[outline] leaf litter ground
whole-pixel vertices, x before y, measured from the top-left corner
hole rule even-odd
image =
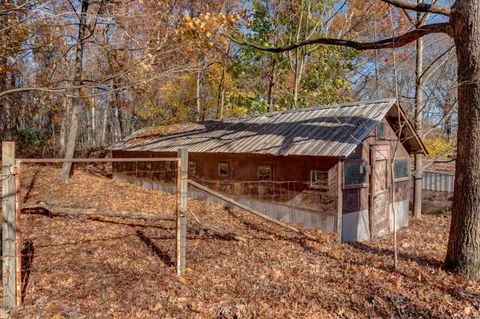
[[[419,220],[411,220],[410,226],[399,231],[399,270],[392,271],[392,243],[390,235],[367,242],[352,244],[337,244],[333,235],[307,230],[319,238],[319,242],[310,241],[249,215],[197,201],[188,201],[189,208],[201,221],[235,233],[245,240],[234,240],[189,233],[187,243],[187,273],[182,279],[175,276],[175,244],[174,223],[167,221],[144,222],[115,218],[79,218],[23,214],[22,219],[24,250],[24,304],[11,314],[13,318],[292,318],[480,318],[480,285],[441,270],[441,265],[446,249],[450,217],[430,214]],[[52,206],[107,209],[173,217],[175,210],[175,196],[110,179],[89,171],[77,169],[73,177],[66,183],[57,179],[58,170],[47,166],[30,166],[23,170],[22,196],[26,203],[44,203]]]

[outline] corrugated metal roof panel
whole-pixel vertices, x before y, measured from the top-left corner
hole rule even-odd
[[[113,146],[115,150],[174,152],[183,146],[192,152],[229,153],[254,153],[278,155],[305,155],[343,157],[348,156],[368,135],[376,125],[387,113],[395,103],[394,99],[377,101],[352,103],[280,112],[275,112],[223,121],[208,121],[202,124],[184,125],[181,129],[165,135],[149,137],[144,140],[133,139],[124,141]]]

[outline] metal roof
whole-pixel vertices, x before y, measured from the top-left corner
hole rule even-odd
[[[387,114],[395,103],[395,99],[385,99],[385,100],[349,103],[295,110],[274,112],[222,121],[210,121],[185,125],[174,131],[160,136],[153,136],[142,139],[129,138],[113,146],[112,150],[175,152],[180,148],[187,148],[189,152],[228,153],[252,153],[278,155],[300,155],[345,157],[351,154],[355,149]]]

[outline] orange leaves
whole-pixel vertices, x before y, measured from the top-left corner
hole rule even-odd
[[[184,40],[189,41],[196,46],[207,50],[219,44],[225,47],[226,45],[226,38],[220,34],[226,29],[234,26],[244,15],[244,13],[229,14],[219,13],[217,14],[208,12],[206,13],[202,13],[195,17],[191,17],[188,13],[179,27],[175,32],[179,36]]]
[[[115,318],[235,318],[339,318],[480,318],[479,298],[480,285],[443,271],[440,266],[445,253],[449,219],[429,214],[399,231],[400,266],[397,272],[392,271],[391,236],[354,244],[336,244],[335,236],[312,230],[322,243],[304,241],[276,227],[240,213],[226,211],[223,207],[189,200],[189,208],[201,220],[248,238],[246,242],[208,237],[189,233],[186,275],[179,279],[175,274],[175,268],[162,260],[175,257],[175,225],[165,222],[134,222],[126,220],[98,220],[26,215],[22,217],[25,238],[33,241],[35,252],[25,296],[25,306],[14,311],[12,318],[50,317],[57,315],[58,318],[104,316]],[[27,166],[23,182],[33,187],[28,193],[29,201],[49,201],[65,207],[81,206],[118,209],[173,216],[175,196],[94,175],[78,168],[68,185],[60,183],[53,168]],[[139,230],[152,242],[148,245],[137,236]]]

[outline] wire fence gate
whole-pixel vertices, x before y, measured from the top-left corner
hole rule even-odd
[[[90,163],[117,166],[117,173],[122,166],[121,163],[150,163],[149,174],[164,174],[161,176],[168,176],[176,183],[175,202],[175,263],[177,275],[182,276],[185,271],[185,262],[187,218],[188,153],[186,149],[179,149],[177,157],[167,158],[122,158],[86,159],[15,159],[15,142],[2,142],[2,149],[2,283],[3,309],[10,310],[22,303],[25,289],[24,278],[28,270],[25,264],[31,262],[32,254],[31,249],[32,241],[39,238],[29,238],[31,222],[22,219],[22,209],[30,206],[23,203],[22,190],[25,190],[22,181],[25,171],[22,174],[22,170],[31,169],[32,165],[58,165],[66,162],[77,163],[84,165]],[[155,221],[154,217],[149,218],[136,215],[102,211],[105,216],[125,218],[137,218]],[[72,208],[64,207],[61,212],[63,216],[67,215],[78,215],[78,211]],[[123,172],[127,175],[131,173],[137,175],[142,174],[137,165],[135,171]],[[33,183],[38,176],[29,176]],[[87,213],[86,217],[92,211],[85,208]],[[27,192],[31,192],[31,185]],[[64,187],[69,187],[67,182]],[[162,220],[161,216],[158,220]]]

